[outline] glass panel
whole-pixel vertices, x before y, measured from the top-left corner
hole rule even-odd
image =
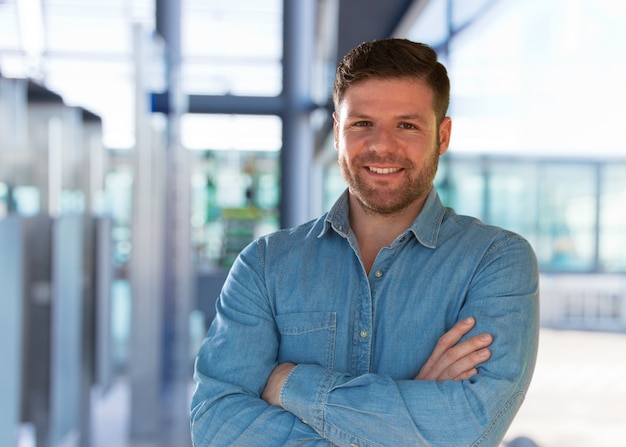
[[[536,225],[538,205],[538,175],[536,163],[527,162],[494,162],[490,163],[488,217],[485,217],[489,224],[494,224],[518,233],[527,238],[532,245],[538,238]]]
[[[554,163],[537,160],[518,160],[490,158],[452,157],[448,156],[441,161],[435,184],[444,205],[453,207],[457,213],[476,217],[488,224],[496,225],[517,232],[527,239],[536,251],[541,271],[557,272],[589,272],[597,270],[597,164],[573,162]],[[620,250],[626,243],[626,218],[620,214],[620,205],[626,203],[626,166],[613,164],[606,172],[603,185],[605,192],[603,196],[601,243],[602,262],[607,271],[624,271],[626,264],[626,256]]]
[[[574,165],[570,164],[546,164],[539,167],[539,199],[538,222],[540,234],[535,247],[540,265],[544,270],[559,271],[592,271],[595,266],[596,193],[595,166],[591,164]]]
[[[454,208],[457,213],[484,219],[484,210],[485,179],[481,160],[468,158],[462,159],[447,159],[443,158],[440,164],[440,168],[435,183],[441,195],[443,204]]]
[[[606,272],[626,272],[626,214],[624,210],[626,203],[626,164],[606,165],[602,173],[602,193],[600,201],[600,223],[599,246],[600,267]]]

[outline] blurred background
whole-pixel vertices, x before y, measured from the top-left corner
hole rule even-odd
[[[452,146],[441,162],[436,184],[445,205],[523,234],[535,248],[541,271],[541,338],[538,366],[529,394],[503,445],[554,447],[621,446],[626,438],[626,91],[626,5],[618,0],[251,0],[0,0],[0,359],[0,446],[190,446],[188,417],[193,357],[214,313],[214,302],[235,255],[256,236],[306,221],[325,212],[346,186],[339,175],[331,135],[331,91],[336,63],[350,48],[365,40],[395,36],[426,42],[437,50],[451,77]]]

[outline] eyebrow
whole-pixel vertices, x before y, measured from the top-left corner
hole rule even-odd
[[[409,114],[407,115],[401,115],[397,117],[397,119],[406,120],[415,120],[425,124],[429,123],[428,122],[423,116],[415,114]]]
[[[394,118],[401,120],[411,120],[418,121],[424,124],[428,124],[428,120],[422,116],[417,114],[405,114],[403,115],[399,115]],[[360,119],[369,120],[373,118],[369,115],[363,113],[357,112],[356,113],[347,115],[347,119]]]

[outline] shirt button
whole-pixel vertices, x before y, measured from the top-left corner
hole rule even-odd
[[[368,333],[369,332],[365,329],[362,329],[360,333],[361,338],[364,339],[367,337]]]
[[[383,276],[383,272],[381,270],[377,270],[375,273],[375,277],[379,278]]]

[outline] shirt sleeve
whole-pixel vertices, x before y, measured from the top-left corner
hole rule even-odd
[[[469,288],[459,320],[471,315],[476,318],[476,327],[470,335],[485,332],[493,334],[492,355],[486,363],[478,367],[479,373],[468,380],[443,382],[408,380],[397,381],[380,375],[370,374],[354,377],[326,370],[316,365],[298,365],[288,377],[281,390],[281,405],[315,429],[322,436],[337,445],[369,447],[391,445],[434,446],[496,446],[501,441],[521,404],[529,385],[536,359],[538,339],[538,273],[534,254],[526,241],[515,235],[510,235],[490,247],[477,269]]]
[[[260,397],[268,377],[276,365],[279,338],[267,298],[257,252],[252,243],[242,253],[231,270],[217,304],[217,314],[203,342],[196,360],[194,375],[196,385],[191,404],[191,434],[194,447],[214,447],[257,446],[279,447],[286,446],[319,447],[332,445],[292,413],[278,407],[269,405]]]

